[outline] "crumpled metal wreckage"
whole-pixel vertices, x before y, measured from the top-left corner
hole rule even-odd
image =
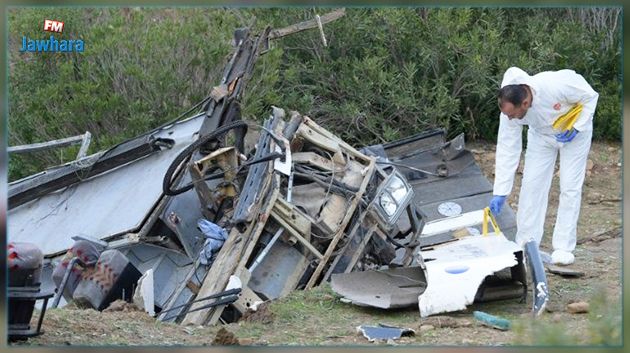
[[[232,323],[264,301],[280,298],[297,289],[308,289],[330,280],[333,290],[357,304],[389,308],[418,304],[421,316],[462,309],[471,302],[507,298],[525,298],[527,285],[523,251],[512,241],[515,233],[514,213],[507,207],[498,217],[503,233],[481,236],[481,212],[490,198],[492,189],[464,144],[463,135],[446,142],[444,129],[436,129],[386,144],[356,149],[306,116],[276,108],[262,126],[240,120],[239,100],[257,57],[268,45],[269,27],[254,37],[240,30],[238,45],[220,84],[201,105],[201,112],[187,119],[172,122],[111,149],[9,184],[8,240],[36,242],[45,256],[41,286],[56,289],[63,277],[59,262],[69,274],[55,303],[74,300],[75,288],[83,288],[81,302],[101,309],[118,296],[131,297],[141,275],[152,271],[155,313],[159,320],[192,324]],[[542,265],[530,264],[540,259],[534,246],[526,254],[537,283],[535,311],[540,314],[548,296]],[[97,265],[115,266],[118,275],[103,281],[103,269]],[[75,251],[82,248],[95,249],[88,259]],[[110,295],[112,288],[122,289],[118,295]],[[98,261],[106,253],[107,262]]]
[[[463,148],[451,159],[454,143],[461,143],[461,137],[445,142],[443,129],[424,133],[404,142],[362,149],[368,154],[355,149],[308,118],[294,111],[286,121],[284,111],[276,108],[259,132],[260,137],[251,152],[225,145],[249,126],[244,122],[236,121],[183,148],[166,169],[162,195],[140,228],[148,231],[142,237],[133,232],[106,240],[107,248],[116,249],[139,271],[136,277],[150,269],[154,272],[156,313],[160,320],[202,324],[235,321],[254,304],[279,298],[296,289],[307,289],[329,279],[334,291],[356,304],[387,308],[418,305],[421,316],[463,309],[474,301],[524,297],[526,283],[522,249],[506,237],[514,235],[514,221],[509,209],[500,218],[505,234],[479,235],[482,217],[476,208],[486,204],[491,191],[485,180],[468,152]],[[216,149],[193,160],[199,148],[213,139]],[[549,294],[536,293],[536,312],[540,313]],[[129,179],[124,166],[107,174]],[[73,202],[79,190],[66,190],[66,203]],[[75,244],[90,244],[89,237],[82,237]],[[40,199],[30,204],[30,211],[40,204]],[[65,287],[65,300],[74,300]],[[97,183],[98,176],[83,183]],[[428,145],[427,139],[438,140]],[[73,287],[79,286],[75,277]]]

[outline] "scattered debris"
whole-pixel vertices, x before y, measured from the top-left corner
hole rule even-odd
[[[474,318],[480,322],[484,325],[487,326],[504,331],[509,330],[511,326],[511,324],[509,320],[492,315],[486,313],[481,311],[474,311],[473,314]]]
[[[608,239],[616,238],[617,237],[621,237],[622,233],[622,227],[617,227],[612,229],[604,230],[597,232],[589,237],[581,238],[576,241],[578,245],[584,244],[590,242],[598,243]]]
[[[119,251],[115,250],[105,250],[99,257],[92,271],[87,272],[77,286],[72,295],[73,300],[81,307],[90,307],[98,310],[102,310],[109,306],[109,304],[117,299],[122,299],[130,302],[132,299],[134,288],[138,280],[142,275],[134,265],[130,262],[128,258]]]
[[[371,342],[380,341],[385,341],[398,339],[404,336],[410,336],[415,335],[415,331],[409,328],[399,328],[399,327],[382,324],[378,324],[378,326],[374,326],[362,325],[357,327],[357,332],[361,333],[361,334]]]
[[[60,262],[54,269],[52,273],[52,279],[58,289],[53,302],[53,308],[56,308],[62,296],[64,297],[66,301],[71,301],[73,294],[77,287],[84,277],[93,271],[93,267],[96,263],[101,253],[106,247],[96,242],[80,239],[78,239],[62,258]]]
[[[559,275],[565,277],[580,277],[584,276],[585,273],[582,271],[570,268],[571,267],[563,266],[559,266],[551,264],[545,264],[545,268],[551,273]]]
[[[199,260],[202,265],[209,265],[212,261],[213,255],[221,248],[228,236],[227,231],[223,228],[205,219],[200,219],[197,223],[198,228],[206,238],[199,255]]]
[[[111,149],[10,184],[9,237],[15,240],[31,239],[40,245],[46,260],[42,272],[42,287],[59,288],[55,306],[62,298],[79,306],[113,310],[132,300],[159,320],[196,325],[210,325],[244,319],[269,323],[274,319],[262,303],[280,298],[297,289],[308,289],[330,279],[333,289],[356,304],[390,308],[418,305],[421,317],[461,309],[474,301],[523,297],[527,286],[522,249],[513,242],[516,225],[514,214],[508,207],[498,216],[503,231],[479,236],[484,226],[481,215],[492,194],[492,187],[465,146],[463,133],[447,142],[445,129],[435,129],[393,142],[356,149],[306,116],[274,107],[262,126],[242,121],[239,103],[256,59],[269,48],[269,40],[308,28],[315,28],[344,15],[341,10],[315,20],[278,30],[264,29],[255,35],[242,28],[234,33],[235,50],[220,82],[202,103],[200,111],[188,119],[170,122]],[[540,312],[547,300],[546,279],[537,277],[539,257],[527,255],[536,282],[534,311]],[[215,340],[222,345],[239,343],[228,330],[220,330]],[[402,335],[410,330],[384,326],[363,328],[398,331]],[[507,280],[495,275],[503,269],[511,273]],[[258,140],[246,149],[245,138]]]
[[[155,304],[154,295],[155,291],[154,284],[153,269],[148,269],[142,276],[138,281],[136,289],[133,295],[133,301],[135,305],[139,308],[144,309],[150,316],[154,316],[155,312],[154,308]]]
[[[419,294],[425,290],[426,286],[426,281],[423,270],[419,267],[410,267],[408,268],[396,268],[380,271],[373,271],[353,272],[342,274],[333,274],[331,278],[331,287],[333,291],[349,300],[354,305],[369,306],[386,309],[406,307],[417,305]]]
[[[594,204],[598,204],[606,202],[610,202],[612,203],[617,202],[621,202],[624,200],[621,198],[599,198],[601,199],[587,201],[589,202],[588,203],[592,205]]]
[[[8,302],[8,335],[9,341],[24,340],[43,333],[41,329],[48,301],[53,296],[54,292],[42,290],[40,285],[43,257],[41,250],[34,244],[26,242],[8,242],[7,247],[7,258],[8,286],[7,290]],[[31,320],[35,307],[35,302],[43,299],[43,305],[35,328],[31,328]]]
[[[589,311],[589,303],[582,301],[578,302],[574,302],[567,305],[567,310],[568,312],[573,314],[584,313],[588,313]]]

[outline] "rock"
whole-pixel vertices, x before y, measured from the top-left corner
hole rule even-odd
[[[107,308],[102,311],[106,312],[121,311],[123,310],[126,303],[124,300],[119,300],[121,299],[117,300],[116,300],[110,304]]]
[[[118,299],[111,303],[107,308],[102,311],[104,312],[108,312],[123,311],[127,312],[128,311],[140,311],[140,310],[135,304],[131,303],[129,303],[121,299]]]
[[[472,321],[465,319],[463,319],[459,321],[459,327],[471,327],[472,325]]]
[[[553,313],[563,313],[565,310],[565,305],[570,303],[577,302],[575,301],[569,301],[565,303],[567,304],[563,304],[560,302],[552,301],[550,300],[545,308],[548,312]]]
[[[559,266],[551,264],[545,264],[545,268],[546,268],[548,272],[559,275],[565,277],[580,277],[584,276],[585,272],[570,267],[564,266]]]
[[[567,307],[567,311],[574,314],[581,313],[588,313],[589,309],[589,304],[586,302],[581,301],[583,302],[577,302],[568,304]]]
[[[591,192],[587,194],[586,198],[588,203],[598,203],[603,199],[603,195],[601,193],[595,192]]]
[[[253,345],[255,342],[256,341],[252,338],[244,338],[239,340],[240,345]]]
[[[559,323],[563,321],[562,319],[562,315],[559,313],[554,313],[551,318],[551,321],[555,323]]]
[[[424,324],[420,326],[420,332],[425,332],[430,331],[435,329],[436,328],[432,325]]]
[[[595,257],[594,260],[595,262],[599,263],[603,263],[606,261],[603,258],[599,257]]]
[[[595,164],[594,163],[591,159],[588,159],[586,169],[588,170],[586,171],[591,171],[593,168]]]
[[[459,319],[447,316],[433,316],[427,318],[422,321],[422,326],[431,326],[435,328],[442,328],[447,327],[451,328],[464,327],[468,327],[472,325],[471,321],[464,319]]]
[[[221,345],[225,346],[232,345],[240,345],[239,341],[233,333],[229,331],[222,327],[223,328],[220,328],[211,344],[214,345]]]

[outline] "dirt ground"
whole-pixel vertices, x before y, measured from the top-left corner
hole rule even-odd
[[[66,308],[47,311],[43,326],[45,334],[16,345],[159,345],[305,345],[488,345],[589,345],[621,343],[622,291],[621,271],[622,257],[621,224],[621,143],[594,143],[589,156],[589,167],[583,190],[582,207],[578,229],[578,245],[575,252],[576,262],[571,268],[584,272],[584,277],[567,278],[547,273],[551,297],[546,312],[536,319],[532,318],[531,292],[525,304],[516,299],[476,304],[463,311],[420,320],[417,308],[388,311],[357,307],[341,302],[326,285],[307,291],[297,291],[285,298],[265,305],[257,312],[238,322],[220,327],[183,326],[158,322],[141,311],[124,311],[102,312]],[[391,342],[370,343],[356,331],[356,327],[364,324],[373,325],[380,323],[415,329],[415,335]],[[467,144],[487,177],[492,181],[494,166],[494,145],[482,143]],[[541,247],[543,251],[551,252],[551,238],[558,200],[558,179],[556,174],[552,187],[544,237]],[[511,320],[511,330],[502,331],[481,325],[472,316],[473,310],[479,310]],[[588,302],[588,313],[571,313],[568,306],[578,302]],[[509,204],[516,209],[521,176],[519,172]]]

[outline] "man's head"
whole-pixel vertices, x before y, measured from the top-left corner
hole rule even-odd
[[[498,101],[500,110],[510,119],[522,119],[526,114],[532,103],[532,95],[528,86],[524,84],[518,84],[516,85],[507,85],[501,88],[498,93]]]

